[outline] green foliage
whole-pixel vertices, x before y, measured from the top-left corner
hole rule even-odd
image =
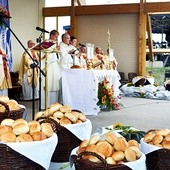
[[[154,67],[147,67],[146,69],[146,73],[148,73],[148,71],[152,71],[153,75],[153,76],[155,79],[155,84],[162,85],[164,85],[164,81],[165,75],[164,77],[165,73],[165,70],[170,69],[170,67],[159,67],[161,68],[157,67],[153,68]]]

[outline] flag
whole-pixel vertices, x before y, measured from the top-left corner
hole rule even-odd
[[[9,31],[10,25],[10,20],[8,19],[4,19],[2,16],[0,19],[1,20],[0,23],[0,47],[4,50],[7,55],[7,62],[9,70],[12,71],[12,57],[11,42],[10,29]],[[3,12],[7,12],[9,11],[8,0],[0,0],[0,5],[2,8]],[[2,23],[5,22],[6,22],[6,23],[9,27],[9,28],[4,24]],[[3,22],[2,21],[3,19]]]

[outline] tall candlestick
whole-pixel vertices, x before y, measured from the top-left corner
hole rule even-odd
[[[109,28],[107,33],[108,35],[108,48],[109,50],[111,46],[110,41],[110,35],[111,35],[109,31]]]

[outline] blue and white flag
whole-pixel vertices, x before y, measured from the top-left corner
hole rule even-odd
[[[10,30],[9,31],[10,25],[10,20],[8,19],[6,19],[2,17],[0,19],[1,20],[0,23],[0,47],[3,49],[7,56],[8,66],[10,71],[12,71],[12,56],[11,45]],[[7,11],[8,13],[9,9],[8,4],[8,0],[0,0],[0,6],[2,7],[3,11]],[[9,28],[3,23],[4,22],[9,26]],[[3,22],[2,21],[3,19]]]

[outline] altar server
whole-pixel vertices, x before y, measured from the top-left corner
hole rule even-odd
[[[33,96],[32,95],[32,90],[33,74],[33,69],[31,67],[31,63],[32,65],[33,61],[29,55],[28,55],[26,51],[22,54],[22,55],[19,68],[19,82],[22,87],[22,92],[23,100],[31,100]],[[31,55],[34,60],[39,61],[38,53],[36,51],[32,51],[31,48],[35,46],[35,42],[34,44],[33,40],[29,40],[27,43],[28,48],[27,49],[28,53]],[[36,68],[34,68],[34,83],[35,87],[34,91],[35,91],[34,97],[36,100],[39,96],[38,93],[38,89],[37,84],[38,86],[38,69]]]

